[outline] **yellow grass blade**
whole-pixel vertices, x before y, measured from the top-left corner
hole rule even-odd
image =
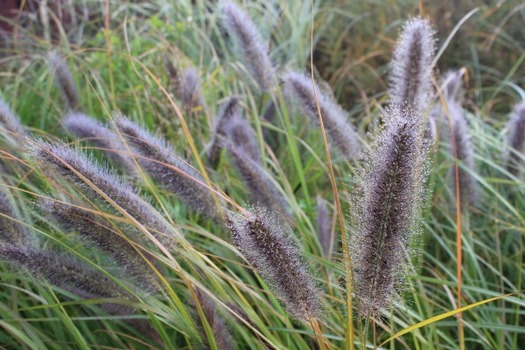
[[[415,330],[444,319],[450,317],[467,310],[495,301],[509,297],[520,292],[515,292],[483,300],[460,308],[437,315],[413,325],[406,328],[396,333],[386,340],[379,345],[380,347],[391,341],[400,337]]]

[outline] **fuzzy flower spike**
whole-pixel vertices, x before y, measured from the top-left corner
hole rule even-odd
[[[422,131],[424,123],[418,115],[395,108],[390,111],[383,130],[375,139],[372,149],[365,157],[365,164],[359,173],[357,190],[352,217],[352,224],[350,241],[352,262],[354,271],[355,294],[358,300],[359,314],[364,317],[377,317],[390,306],[395,295],[406,283],[406,274],[410,269],[410,243],[418,236],[421,217],[421,211],[424,203],[426,171],[425,162],[426,149],[423,145]]]
[[[253,22],[247,13],[232,2],[226,0],[221,3],[221,7],[223,15],[223,24],[229,34],[232,38],[241,60],[250,72],[257,83],[261,91],[267,91],[272,89],[275,84],[275,72],[269,57],[267,46],[262,40],[258,30]]]
[[[80,106],[80,99],[78,91],[74,81],[73,76],[70,70],[66,64],[61,57],[56,54],[52,52],[48,54],[48,59],[51,72],[54,76],[55,83],[62,93],[63,97],[69,108],[73,110],[77,110]]]
[[[400,108],[412,108],[417,113],[422,113],[427,106],[432,87],[432,62],[434,57],[435,47],[434,32],[428,19],[418,18],[414,18],[407,21],[399,37],[394,53],[391,65],[390,86],[391,104]]]
[[[299,248],[293,237],[291,229],[277,216],[266,209],[256,207],[251,209],[249,213],[232,215],[229,219],[233,240],[240,249],[247,260],[256,268],[258,272],[269,285],[277,297],[283,304],[292,317],[306,321],[310,318],[319,316],[320,309],[319,294],[305,264],[301,261]]]
[[[325,94],[319,86],[315,85],[315,90],[317,94],[314,94],[311,78],[302,73],[292,72],[288,72],[283,79],[285,86],[285,92],[292,101],[294,101],[309,118],[314,121],[318,121],[318,109],[316,101],[318,100],[324,125],[330,141],[334,146],[338,148],[345,158],[352,160],[358,157],[360,149],[360,145],[357,134],[348,119],[348,115],[329,95]]]
[[[514,106],[512,113],[507,124],[508,138],[508,144],[511,149],[507,161],[507,169],[512,175],[516,176],[520,173],[520,168],[523,168],[525,153],[525,101],[523,101]]]

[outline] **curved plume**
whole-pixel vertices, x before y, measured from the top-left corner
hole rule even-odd
[[[425,152],[427,148],[423,146],[423,121],[420,116],[396,109],[391,109],[382,132],[375,138],[372,150],[365,158],[365,166],[360,170],[356,195],[352,214],[352,225],[350,242],[355,285],[354,289],[358,302],[359,313],[364,317],[375,317],[389,307],[396,293],[406,282],[406,271],[410,270],[409,242],[418,235],[425,190]]]
[[[514,107],[507,124],[508,138],[508,146],[511,148],[507,160],[507,169],[512,175],[517,176],[520,172],[520,168],[523,168],[524,164],[525,150],[525,101],[522,101],[514,106]]]
[[[236,48],[243,63],[248,69],[257,83],[261,91],[267,91],[272,89],[275,84],[275,72],[269,57],[267,46],[263,43],[258,30],[247,13],[231,1],[221,1],[221,8],[223,15],[223,24],[234,41]]]
[[[391,64],[390,85],[391,104],[400,108],[409,108],[414,109],[415,113],[421,113],[428,106],[432,85],[432,61],[434,56],[435,48],[434,32],[428,19],[420,18],[413,18],[406,22],[400,35],[393,55],[393,59]]]
[[[161,184],[174,194],[178,196],[188,205],[193,209],[209,218],[213,219],[219,222],[223,221],[223,211],[218,199],[216,201],[212,194],[212,190],[208,188],[206,182],[199,172],[198,172],[185,161],[176,156],[172,146],[160,138],[156,137],[127,118],[123,116],[117,116],[114,121],[116,129],[125,139],[135,152],[139,155],[136,159],[140,165],[153,179]]]
[[[291,316],[303,320],[319,316],[320,310],[319,294],[304,263],[300,258],[300,251],[298,245],[294,242],[292,230],[283,221],[266,209],[255,207],[246,216],[239,214],[234,215],[229,218],[232,235],[234,241],[248,261],[253,265],[272,289],[275,294],[284,305]]]
[[[349,160],[355,159],[359,156],[360,148],[358,137],[353,127],[348,120],[347,113],[316,85],[315,86],[316,94],[314,94],[311,78],[301,73],[293,72],[289,72],[284,75],[285,92],[300,108],[306,115],[316,122],[319,120],[316,100],[318,100],[324,126],[328,135],[330,142],[339,149],[342,154]]]

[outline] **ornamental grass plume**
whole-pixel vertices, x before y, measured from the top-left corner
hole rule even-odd
[[[235,146],[230,140],[225,140],[223,147],[227,149],[229,155],[234,165],[240,174],[244,183],[251,195],[251,201],[256,204],[270,209],[277,212],[286,212],[288,207],[287,200],[280,192],[276,186],[271,176],[265,170],[262,165],[253,160],[250,155],[240,148]]]
[[[27,245],[30,241],[26,227],[21,222],[21,218],[7,191],[8,190],[0,189],[0,242],[9,243],[15,245]]]
[[[189,206],[196,211],[205,216],[218,222],[224,221],[224,214],[219,199],[215,199],[203,176],[185,161],[176,156],[172,146],[165,141],[153,135],[124,116],[117,116],[114,120],[114,124],[118,132],[124,137],[126,141],[137,154],[136,160],[145,171],[156,181],[161,184],[171,192],[179,197]]]
[[[451,152],[454,159],[458,163],[449,170],[449,175],[452,191],[456,194],[456,185],[459,180],[460,202],[463,209],[470,205],[475,205],[478,197],[478,187],[476,181],[471,173],[475,171],[474,151],[463,110],[459,104],[452,102],[448,102],[447,108],[451,121],[451,129],[450,133],[452,137],[450,141]]]
[[[137,242],[132,241],[135,237],[125,237],[118,227],[117,227],[109,221],[103,219],[103,215],[98,215],[84,207],[72,203],[68,203],[46,199],[39,202],[38,207],[45,213],[56,220],[64,232],[75,232],[83,238],[85,243],[89,244],[109,255],[124,271],[128,277],[139,283],[143,290],[153,291],[158,289],[156,286],[157,281],[151,269],[145,259],[152,258],[148,252],[142,249],[146,244],[140,240]]]
[[[411,108],[417,113],[422,113],[428,105],[432,86],[432,62],[434,57],[435,45],[434,32],[428,19],[420,18],[412,18],[406,22],[398,39],[391,64],[390,85],[391,105],[400,108]]]
[[[25,135],[25,131],[22,125],[18,116],[13,112],[9,106],[4,100],[0,98],[0,135],[12,146],[20,146]]]
[[[63,125],[66,130],[78,138],[86,140],[105,151],[109,158],[113,160],[117,164],[121,165],[128,174],[137,174],[137,169],[135,164],[128,154],[128,150],[116,133],[108,128],[100,122],[89,116],[82,113],[74,112],[69,112],[63,120]]]
[[[323,257],[330,259],[333,249],[335,236],[332,227],[332,220],[329,213],[326,202],[321,196],[317,196],[317,232],[319,241],[321,245]]]
[[[237,117],[232,120],[230,124],[226,128],[226,137],[232,142],[233,146],[241,150],[251,158],[255,163],[262,165],[261,150],[257,141],[257,135],[247,120],[238,115]]]
[[[420,115],[397,108],[389,109],[383,130],[375,137],[372,149],[365,157],[364,165],[359,171],[354,206],[351,214],[352,222],[350,241],[351,260],[353,265],[354,290],[358,305],[359,314],[364,317],[377,317],[390,306],[395,296],[407,282],[406,274],[410,269],[411,243],[417,236],[420,230],[421,212],[424,203],[426,171],[425,160],[427,147],[423,145],[424,122]]]
[[[319,121],[317,100],[318,101],[323,123],[329,139],[330,143],[337,147],[344,157],[350,161],[358,158],[360,150],[360,143],[357,134],[348,119],[347,113],[336,103],[315,83],[315,95],[311,78],[301,73],[293,72],[290,71],[285,74],[283,79],[285,86],[285,91],[289,98],[297,104],[305,114],[314,121]]]
[[[171,246],[173,230],[164,218],[145,200],[139,196],[133,187],[125,183],[113,172],[99,165],[90,157],[77,150],[62,144],[36,141],[30,150],[32,158],[49,178],[54,178],[56,174],[61,176],[81,193],[92,201],[98,203],[102,200],[124,216],[123,210],[142,225],[165,246]]]
[[[449,101],[452,101],[457,103],[461,103],[464,95],[463,79],[467,71],[466,68],[460,68],[462,69],[448,71],[448,72],[444,74],[441,85],[441,90],[442,88],[444,98]]]
[[[440,90],[442,94],[442,99],[440,97],[432,109],[431,114],[430,122],[433,123],[434,131],[433,139],[436,141],[440,139],[443,140],[449,140],[450,130],[447,114],[449,114],[447,107],[449,105],[453,105],[452,108],[456,112],[461,104],[464,93],[463,82],[463,78],[466,73],[465,67],[458,70],[452,70],[445,73],[441,81]]]
[[[180,70],[175,65],[168,57],[165,57],[165,62],[166,68],[170,77],[170,80],[173,85],[173,91],[176,98],[181,101],[185,110],[190,111],[198,107],[204,107],[205,104],[200,85],[198,72],[195,68],[191,67],[184,69],[181,74]]]
[[[241,108],[238,97],[232,96],[227,99],[224,103],[222,103],[215,118],[213,128],[211,141],[209,143],[206,148],[206,152],[209,163],[214,167],[216,167],[219,160],[222,149],[222,145],[221,138],[225,137],[227,132],[228,126],[231,125],[232,121],[239,118],[241,114]]]
[[[224,350],[231,350],[235,349],[235,342],[224,320],[217,311],[215,304],[211,298],[206,295],[201,289],[195,289],[198,301],[203,312],[205,318],[211,329],[217,349]],[[194,315],[199,326],[202,340],[207,340],[206,332],[205,332],[202,320],[200,319],[198,315]],[[206,349],[210,349],[212,348],[208,343]]]
[[[68,106],[72,110],[78,110],[80,106],[80,99],[78,91],[71,72],[66,64],[63,59],[53,52],[48,53],[48,59],[51,72],[54,76],[55,83],[60,90],[62,94],[64,100]]]
[[[319,316],[320,312],[320,293],[317,289],[305,264],[300,257],[300,249],[294,239],[292,230],[283,220],[266,208],[255,207],[246,213],[238,213],[228,217],[233,240],[240,249],[243,255],[255,268],[283,304],[290,315],[294,318],[306,321]]]
[[[222,23],[233,40],[235,47],[240,59],[250,72],[262,92],[268,91],[272,89],[276,82],[275,75],[275,71],[268,54],[268,49],[266,44],[264,44],[258,30],[248,14],[234,3],[230,1],[226,0],[221,2],[220,6],[223,14],[223,19]]]
[[[514,106],[507,125],[509,153],[507,159],[507,163],[506,167],[508,172],[514,176],[519,176],[520,170],[524,167],[525,147],[525,101],[522,101]]]
[[[15,267],[26,271],[39,280],[45,280],[51,284],[68,291],[76,295],[86,299],[113,298],[123,299],[129,301],[135,299],[132,295],[101,272],[84,263],[67,256],[50,251],[33,249],[25,247],[17,247],[13,245],[5,244],[0,244],[0,259]],[[105,303],[100,306],[111,314],[127,314],[132,313],[134,309],[130,306],[111,303]]]

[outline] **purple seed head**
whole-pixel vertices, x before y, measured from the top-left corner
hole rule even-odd
[[[117,298],[127,300],[135,300],[133,296],[102,273],[79,261],[75,260],[70,257],[58,254],[51,251],[38,250],[10,245],[0,245],[0,260],[4,261],[15,267],[26,271],[38,280],[43,280],[79,296],[83,298]],[[131,306],[115,304],[105,303],[102,306],[105,310],[113,314],[128,314],[134,312]]]
[[[16,245],[21,245],[21,246],[30,244],[30,237],[25,226],[21,222],[21,217],[13,202],[8,194],[7,190],[0,189],[0,241]]]
[[[269,174],[265,170],[262,165],[254,160],[243,150],[233,145],[231,141],[225,140],[223,147],[227,149],[229,155],[234,165],[240,174],[242,179],[251,195],[251,201],[262,207],[270,208],[274,211],[279,212],[286,212],[288,207],[287,200],[281,193]]]
[[[161,184],[174,194],[181,198],[188,206],[209,218],[213,219],[219,222],[223,220],[223,212],[222,208],[213,197],[212,191],[207,185],[202,175],[198,172],[184,160],[176,156],[172,146],[165,141],[147,131],[123,116],[117,116],[114,121],[116,129],[122,135],[138,156],[137,161],[144,170],[156,181]]]
[[[62,93],[64,99],[68,106],[72,110],[77,110],[80,106],[80,99],[79,94],[72,75],[71,71],[61,57],[51,51],[48,55],[48,59],[51,72],[54,77],[55,83]]]
[[[127,155],[128,151],[126,147],[122,142],[117,134],[105,126],[100,122],[82,113],[75,112],[71,112],[63,119],[63,125],[66,130],[78,138],[89,141],[98,147],[104,150],[109,157],[116,163],[121,165],[129,174],[137,174],[136,167],[132,159]]]
[[[441,84],[441,88],[443,92],[443,95],[446,100],[453,101],[457,103],[461,103],[464,94],[463,79],[466,73],[466,68],[460,68],[462,69],[449,71],[443,76]]]
[[[330,259],[333,249],[335,237],[334,232],[332,229],[332,220],[328,210],[326,201],[319,195],[317,198],[317,232],[320,244],[322,249],[323,257]]]
[[[267,45],[263,43],[258,30],[247,13],[231,1],[226,0],[221,2],[221,8],[223,15],[223,24],[226,29],[233,40],[240,59],[250,72],[257,83],[261,91],[268,91],[272,89],[276,82],[274,68],[269,58]]]
[[[435,45],[434,32],[428,19],[420,18],[412,18],[406,22],[398,39],[391,64],[390,85],[391,104],[400,108],[411,108],[417,113],[422,113],[428,105],[430,95],[432,87],[432,62],[434,57]]]
[[[54,178],[58,174],[85,196],[91,200],[99,203],[103,200],[118,211],[124,210],[129,215],[145,226],[163,245],[170,246],[173,242],[170,238],[173,233],[172,228],[150,204],[139,196],[133,187],[125,183],[113,172],[99,165],[91,158],[77,150],[61,144],[36,141],[30,151],[32,158],[41,168],[48,177]],[[110,198],[110,203],[101,193]]]
[[[208,160],[213,167],[217,166],[222,148],[221,145],[222,143],[220,139],[226,137],[226,131],[233,121],[241,117],[241,107],[239,103],[239,98],[235,96],[232,96],[225,101],[220,107],[214,122],[211,140],[206,148]]]
[[[268,284],[277,297],[283,304],[292,317],[303,320],[319,316],[320,310],[319,293],[304,262],[300,257],[300,249],[294,240],[292,231],[286,223],[266,209],[256,207],[251,209],[247,216],[236,214],[229,218],[233,241],[240,249],[245,258],[256,268],[258,272]]]
[[[122,232],[113,224],[102,216],[89,211],[79,205],[71,204],[47,199],[39,202],[38,207],[50,217],[54,218],[60,226],[64,232],[75,232],[81,236],[85,241],[111,256],[126,273],[126,275],[139,283],[143,290],[153,291],[156,290],[156,280],[154,275],[143,256],[151,257],[146,251],[142,250],[143,257],[139,254],[140,246],[145,246],[146,242],[138,238],[138,245],[133,244],[131,240],[137,239],[137,237],[124,237]]]
[[[223,350],[231,350],[235,349],[235,342],[227,326],[225,321],[217,311],[217,309],[212,299],[199,289],[196,289],[197,298],[206,319],[212,331],[217,348]],[[202,321],[197,318],[197,323],[201,325],[201,338],[206,340],[206,335],[202,325]]]
[[[359,155],[360,149],[360,145],[357,134],[348,119],[347,113],[315,84],[316,95],[314,93],[311,78],[301,73],[293,72],[289,72],[284,75],[285,92],[291,101],[294,101],[308,117],[315,121],[319,120],[316,100],[318,100],[324,126],[330,142],[339,149],[342,154],[349,160],[356,159]]]
[[[375,139],[371,151],[365,155],[365,162],[359,173],[353,209],[350,241],[354,280],[354,289],[360,315],[364,317],[375,317],[390,306],[395,295],[406,283],[406,271],[410,271],[410,243],[418,235],[421,218],[421,211],[424,203],[426,174],[425,157],[427,148],[423,143],[423,121],[421,116],[395,108],[390,110],[383,129]]]
[[[514,106],[507,125],[508,139],[508,144],[510,151],[507,160],[507,169],[513,176],[518,176],[520,172],[520,168],[523,168],[525,153],[525,101],[522,101]]]
[[[22,142],[25,135],[25,131],[22,125],[18,116],[13,112],[9,106],[4,100],[0,98],[0,134],[13,146],[20,146]]]

